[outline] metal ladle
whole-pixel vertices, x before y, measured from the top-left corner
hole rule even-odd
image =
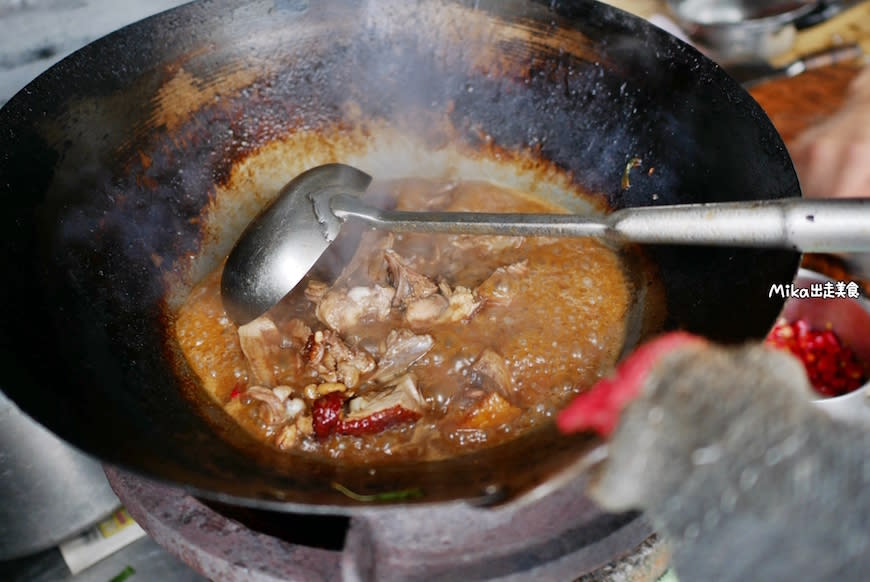
[[[453,212],[418,212],[379,210],[363,203],[360,199],[373,178],[358,169],[342,164],[329,164],[310,169],[289,182],[270,205],[250,223],[228,256],[221,281],[222,299],[228,315],[241,325],[268,311],[301,281],[338,235],[344,221],[353,217],[364,221],[374,228],[405,232],[519,236],[596,237],[610,241],[656,244],[735,246],[790,249],[805,252],[870,252],[870,199],[807,200],[803,198],[626,208],[603,216]]]

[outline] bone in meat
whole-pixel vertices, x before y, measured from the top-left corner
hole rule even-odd
[[[390,332],[386,339],[384,353],[378,363],[377,370],[369,380],[380,383],[387,383],[406,371],[408,367],[432,349],[434,342],[431,335],[418,335],[407,329],[398,329]]]
[[[528,260],[524,260],[507,266],[500,267],[493,272],[490,276],[479,285],[475,293],[489,304],[505,306],[510,304],[516,292],[515,283],[518,278],[524,276],[528,273]]]
[[[394,386],[378,392],[372,395],[359,396],[350,400],[349,405],[349,413],[343,420],[352,420],[367,417],[377,412],[399,406],[405,409],[419,414],[423,412],[425,403],[411,374],[406,374]]]
[[[384,254],[391,282],[395,289],[395,293],[392,303],[394,307],[405,306],[412,301],[430,296],[438,291],[438,286],[426,276],[411,269],[404,261],[400,255],[391,249],[387,249]]]
[[[497,392],[504,398],[509,398],[512,392],[512,381],[511,376],[503,357],[497,353],[490,349],[485,349],[481,354],[476,362],[472,366],[473,382],[478,385],[487,392]]]

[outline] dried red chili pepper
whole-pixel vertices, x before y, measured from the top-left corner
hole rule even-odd
[[[358,436],[377,433],[404,422],[413,422],[422,417],[419,413],[399,405],[377,411],[365,417],[343,419],[343,409],[348,397],[340,392],[333,392],[320,397],[312,403],[312,422],[314,433],[320,438],[324,438],[334,432],[339,434]]]
[[[360,418],[343,420],[337,425],[337,430],[340,434],[360,436],[360,435],[377,433],[396,425],[406,422],[412,422],[417,420],[422,416],[417,412],[413,411],[397,404],[395,406],[375,412],[373,414]]]
[[[832,330],[814,330],[804,319],[793,322],[779,321],[767,336],[766,343],[776,348],[788,350],[803,362],[812,386],[821,394],[827,397],[838,396],[853,391],[862,385],[866,379],[865,369],[852,350],[846,346]]]
[[[346,396],[340,392],[331,392],[315,400],[312,405],[312,424],[315,435],[320,438],[324,438],[333,432],[340,422],[342,414],[343,407],[346,400]]]

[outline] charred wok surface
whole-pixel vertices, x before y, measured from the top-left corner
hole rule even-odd
[[[345,267],[331,284],[312,276],[272,311],[237,329],[245,367],[239,368],[240,353],[222,334],[210,335],[214,320],[228,321],[219,306],[219,269],[204,280],[178,313],[176,329],[180,346],[211,396],[254,435],[284,450],[292,449],[360,464],[389,458],[440,459],[509,440],[544,422],[570,398],[601,377],[614,364],[622,349],[634,291],[617,253],[592,240],[367,233]],[[399,208],[517,212],[559,212],[559,207],[484,183],[462,182],[447,186],[425,181],[405,180],[383,186],[370,197],[391,201]],[[221,371],[223,360],[234,370],[232,377]],[[336,271],[317,264],[314,272]]]

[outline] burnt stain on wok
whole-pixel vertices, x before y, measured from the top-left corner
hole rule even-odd
[[[403,58],[399,67],[393,67],[382,77],[372,78],[364,85],[354,77],[358,71],[372,71],[374,63],[393,42],[382,46],[362,38],[358,43],[329,56],[329,63],[345,62],[343,69],[316,59],[312,64],[300,63],[283,76],[265,78],[240,88],[232,95],[222,93],[214,84],[195,78],[184,68],[176,69],[157,92],[155,112],[150,116],[150,141],[130,157],[123,172],[137,177],[135,187],[122,183],[119,194],[143,189],[148,195],[170,200],[180,192],[186,197],[198,197],[187,204],[184,198],[175,203],[178,218],[196,224],[197,217],[193,207],[199,202],[205,207],[202,192],[211,195],[214,186],[227,184],[239,162],[263,146],[303,126],[327,132],[340,132],[350,127],[342,127],[342,104],[350,95],[361,108],[363,117],[388,119],[413,108],[452,110],[455,125],[466,128],[466,136],[449,135],[464,138],[473,146],[479,146],[478,136],[487,123],[482,115],[498,101],[500,95],[521,91],[522,87],[505,87],[502,81],[491,87],[480,86],[477,98],[467,103],[452,98],[476,84],[474,74],[456,74],[435,69],[437,63],[423,54]],[[508,125],[508,132],[495,141],[505,148],[525,147],[537,150],[542,162],[546,154],[526,127]],[[508,121],[526,104],[515,101],[518,106],[506,109],[493,123]],[[405,97],[407,85],[417,87],[416,95]],[[428,103],[420,104],[423,94],[429,99]],[[180,247],[175,254],[180,254],[190,249]]]

